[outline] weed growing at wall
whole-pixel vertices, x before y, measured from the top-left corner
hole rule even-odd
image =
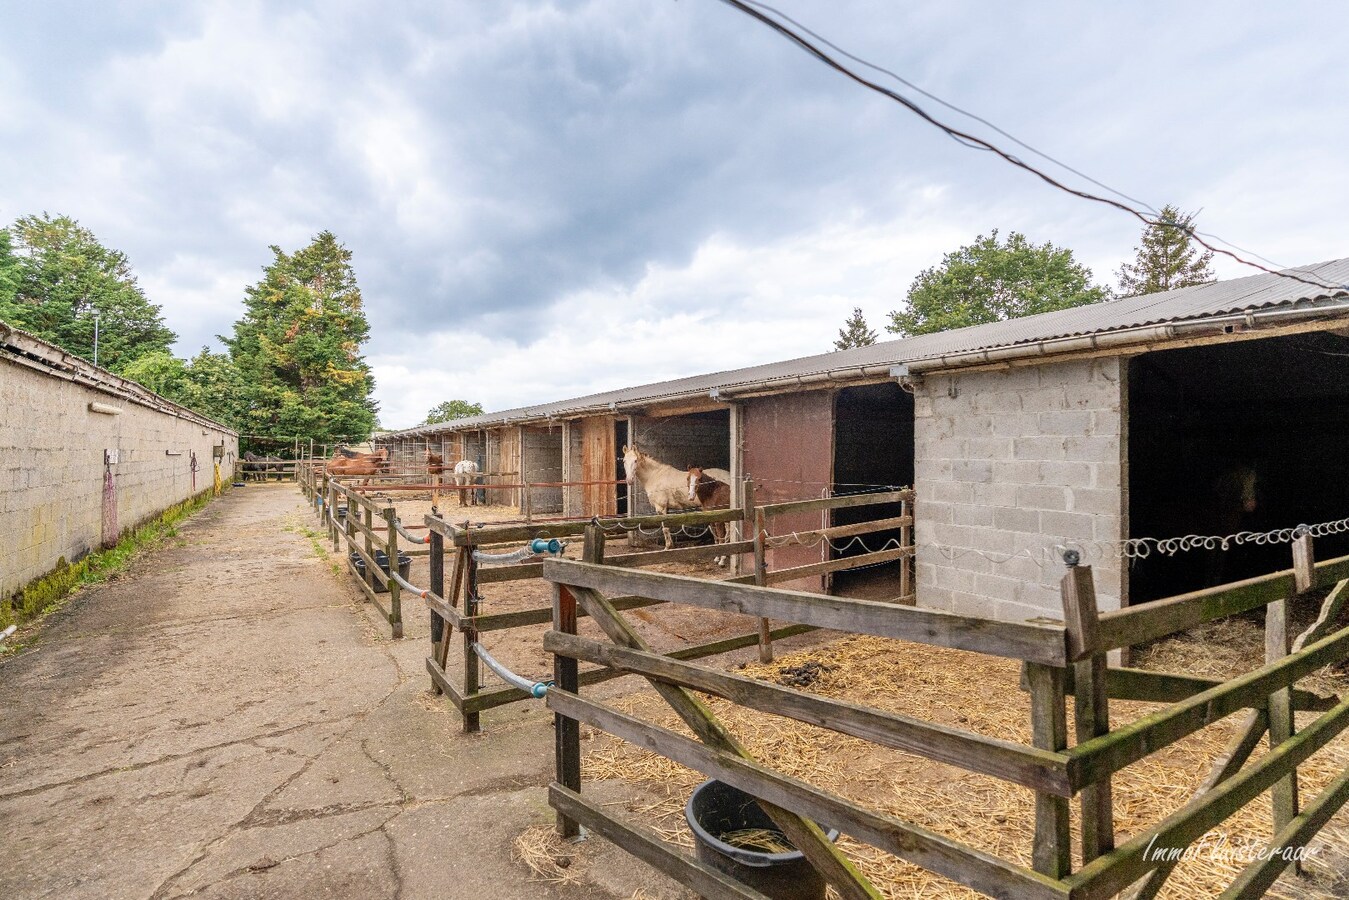
[[[52,572],[29,583],[8,602],[0,602],[0,630],[12,623],[25,623],[39,616],[82,586],[100,583],[124,569],[142,552],[156,547],[177,536],[176,524],[204,507],[213,496],[208,489],[194,497],[173,506],[124,534],[114,548],[90,553],[72,565],[62,558]]]

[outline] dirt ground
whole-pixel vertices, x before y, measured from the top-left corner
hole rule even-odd
[[[398,642],[341,571],[294,485],[251,485],[231,492],[185,524],[171,545],[143,557],[118,579],[83,592],[43,624],[21,652],[0,661],[0,822],[5,823],[0,898],[324,897],[560,899],[679,896],[679,890],[601,840],[592,841],[586,878],[570,885],[543,884],[510,855],[517,834],[553,821],[542,787],[550,780],[553,752],[551,718],[538,703],[521,703],[483,714],[484,735],[465,736],[446,701],[430,697],[423,663],[429,643],[425,609],[408,604],[406,637]]]

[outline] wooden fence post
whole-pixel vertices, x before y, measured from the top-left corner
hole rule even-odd
[[[476,628],[466,624],[461,630],[463,637],[464,661],[464,697],[465,703],[479,692],[480,683],[478,659],[472,645],[477,641],[478,634]],[[471,545],[467,549],[464,578],[464,612],[466,617],[474,617],[478,615],[480,602],[478,591],[476,548]],[[476,733],[480,731],[480,713],[475,711],[462,713],[464,733]]]
[[[438,598],[445,599],[444,584],[444,537],[439,531],[431,530],[428,559],[429,569],[429,590]],[[446,622],[435,610],[429,610],[430,624],[431,656],[435,659],[436,651],[442,639]],[[438,683],[432,678],[432,691],[437,695],[442,693]]]
[[[754,567],[755,585],[762,587],[767,585],[766,542],[766,519],[762,509],[755,507],[753,520],[754,534]],[[771,663],[774,657],[772,643],[770,619],[763,617],[759,623],[759,653],[761,663]]]
[[[387,527],[387,554],[389,573],[386,583],[390,596],[389,621],[394,639],[401,639],[403,635],[403,625],[401,613],[401,586],[393,576],[398,572],[398,561],[399,557],[396,508],[391,506],[382,510]]]
[[[366,558],[373,561],[375,557],[373,542],[371,538],[374,518],[373,507],[368,499],[360,494],[362,501],[364,529],[363,536]],[[371,567],[367,564],[365,574],[365,580],[372,590],[376,587],[378,581]],[[349,508],[348,516],[352,515]]]
[[[1065,684],[1067,670],[1034,663],[1026,663],[1027,683],[1031,698],[1032,740],[1035,748],[1057,752],[1067,748]],[[1069,802],[1067,798],[1037,791],[1033,845],[1033,868],[1039,873],[1055,879],[1065,878],[1071,871],[1071,835]]]
[[[1282,599],[1270,603],[1266,609],[1265,642],[1266,664],[1276,662],[1288,655],[1291,639],[1288,620],[1290,600]],[[1292,703],[1292,686],[1270,694],[1268,707],[1269,725],[1269,745],[1271,750],[1292,738],[1295,733],[1295,722]],[[1279,834],[1299,813],[1297,772],[1295,768],[1271,787],[1271,796],[1274,832]],[[1292,544],[1294,571],[1294,597],[1314,588],[1316,581],[1313,540],[1309,534],[1300,534]],[[1301,874],[1302,868],[1299,860],[1294,860],[1292,870]]]
[[[580,728],[577,720],[555,713],[556,782],[577,793],[581,792],[580,749]],[[554,583],[553,588],[554,596],[553,627],[555,631],[570,635],[577,635],[577,603],[574,595],[567,587]],[[575,658],[554,654],[554,681],[557,689],[575,694],[579,692],[579,665]],[[602,564],[605,550],[605,534],[602,527],[595,522],[586,526],[582,556],[584,562]],[[582,835],[579,823],[559,811],[557,815],[557,828],[560,835],[568,840]]]
[[[913,583],[913,575],[915,563],[915,556],[911,554],[900,559],[900,592],[901,602],[910,605],[916,605],[916,598]],[[913,548],[913,527],[909,525],[903,525],[900,530],[901,536],[900,540],[901,548]],[[903,500],[901,504],[901,517],[912,517],[913,507],[911,501]]]
[[[741,484],[741,505],[742,517],[739,526],[738,540],[752,540],[752,530],[754,523],[753,510],[755,506],[755,491],[753,479],[745,476]],[[733,574],[738,576],[746,574],[745,569],[745,555],[737,554],[735,558],[735,564]]]
[[[1061,581],[1061,593],[1071,657],[1081,658],[1074,663],[1076,739],[1079,744],[1110,732],[1106,686],[1107,655],[1099,649],[1097,608],[1091,567],[1077,565],[1077,554],[1070,550],[1064,557],[1070,568]],[[1114,848],[1113,816],[1110,776],[1106,775],[1097,783],[1084,787],[1081,793],[1083,862],[1088,863]]]

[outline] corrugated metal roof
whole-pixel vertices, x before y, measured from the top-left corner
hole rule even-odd
[[[887,372],[889,367],[984,351],[999,350],[1067,338],[1094,336],[1155,326],[1188,323],[1282,307],[1293,308],[1323,303],[1349,318],[1349,264],[1349,258],[1285,270],[1325,284],[1321,287],[1268,273],[1110,301],[1006,321],[877,343],[871,346],[598,393],[587,396],[490,413],[466,419],[392,432],[389,437],[418,435],[499,425],[507,422],[562,417],[613,405],[620,408],[709,393],[713,390],[729,391],[780,382],[789,390],[791,380],[852,370],[854,377]]]

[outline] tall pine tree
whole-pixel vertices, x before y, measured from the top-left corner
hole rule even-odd
[[[875,344],[877,339],[877,333],[869,327],[865,319],[861,308],[854,308],[852,315],[845,322],[844,328],[840,329],[838,338],[834,343],[834,350],[843,350]]]
[[[93,311],[99,311],[99,364],[119,373],[143,354],[167,350],[177,336],[164,325],[160,307],[148,300],[138,283],[125,253],[103,246],[91,231],[69,217],[44,214],[21,217],[8,229],[14,252],[0,252],[0,256],[9,256],[8,275],[0,274],[0,280],[18,278],[10,295],[0,286],[0,318],[82,357],[92,359],[95,329]]]
[[[273,245],[274,260],[261,281],[246,290],[245,315],[235,324],[233,336],[223,339],[229,349],[241,393],[239,425],[246,433],[279,439],[299,438],[324,442],[365,440],[374,425],[376,406],[372,398],[373,378],[360,350],[370,334],[351,261],[352,255],[331,232],[323,231],[308,246],[290,255]]]
[[[1213,251],[1200,251],[1193,239],[1193,215],[1182,215],[1177,207],[1168,205],[1163,208],[1156,222],[1145,227],[1140,246],[1135,247],[1135,262],[1123,264],[1118,272],[1121,296],[1134,296],[1160,292],[1213,281],[1215,276],[1211,266]]]

